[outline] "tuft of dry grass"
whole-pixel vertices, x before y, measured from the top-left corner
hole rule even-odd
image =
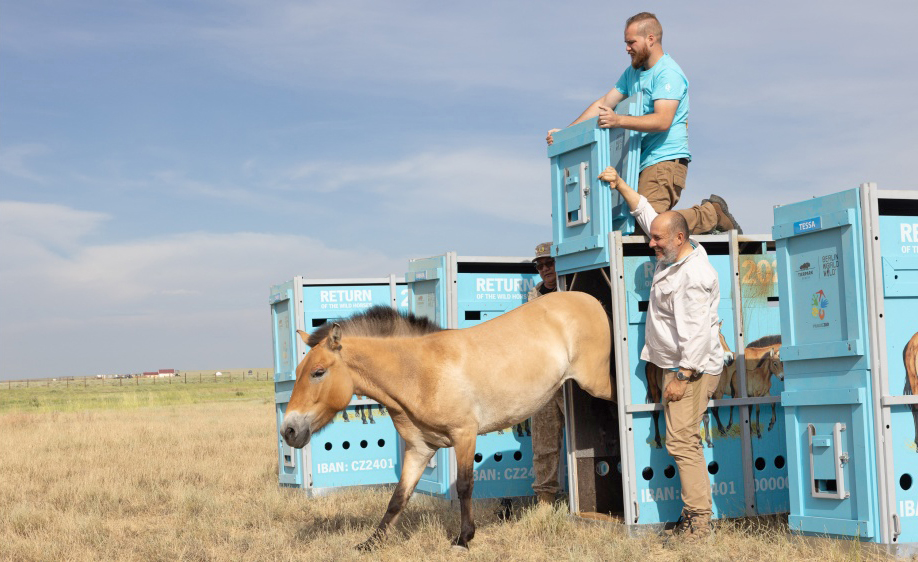
[[[416,494],[394,531],[373,553],[363,554],[353,548],[370,534],[385,510],[391,489],[351,489],[325,497],[309,498],[301,491],[278,487],[273,404],[257,399],[128,409],[40,413],[20,411],[0,415],[0,560],[196,560],[526,560],[697,560],[857,560],[881,557],[865,549],[846,550],[839,542],[824,541],[812,544],[788,534],[786,524],[780,517],[719,522],[716,541],[707,546],[664,549],[655,534],[628,537],[623,527],[571,519],[563,507],[535,506],[519,507],[509,522],[497,519],[497,501],[476,502],[477,533],[469,552],[457,555],[449,545],[459,526],[458,510],[448,502]]]

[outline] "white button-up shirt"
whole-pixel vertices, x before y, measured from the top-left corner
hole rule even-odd
[[[705,248],[692,240],[693,251],[683,259],[669,266],[657,261],[654,273],[645,327],[645,343],[640,358],[663,368],[683,368],[699,373],[720,374],[723,368],[724,351],[720,343],[718,306],[720,298],[718,275],[710,263]],[[632,214],[645,232],[649,233],[651,223],[658,214],[642,195],[638,205]]]

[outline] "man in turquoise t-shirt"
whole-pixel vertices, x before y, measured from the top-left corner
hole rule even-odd
[[[631,58],[631,66],[625,70],[612,90],[589,106],[571,125],[596,117],[602,128],[622,128],[642,132],[641,155],[641,167],[638,185],[638,193],[645,196],[656,212],[661,213],[671,209],[678,202],[686,180],[688,163],[691,159],[688,143],[689,84],[681,68],[662,48],[662,27],[654,14],[643,12],[627,19],[625,31],[626,50]],[[730,214],[725,201],[715,194],[698,205],[678,211],[686,220],[693,235],[713,231],[742,230]],[[643,114],[639,116],[618,115],[612,110],[618,103],[639,91],[643,92]],[[547,141],[553,143],[552,135],[558,128],[548,132]]]

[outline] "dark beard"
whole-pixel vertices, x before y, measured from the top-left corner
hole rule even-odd
[[[639,53],[634,57],[632,58],[632,62],[631,64],[634,69],[639,69],[644,67],[649,58],[650,52],[645,52],[643,53]]]

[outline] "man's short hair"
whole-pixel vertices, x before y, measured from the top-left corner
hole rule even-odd
[[[679,213],[673,213],[673,214],[669,223],[670,229],[669,235],[674,238],[677,233],[682,233],[685,239],[688,239],[690,234],[689,228],[685,217]]]
[[[634,23],[638,24],[637,29],[638,34],[644,37],[652,34],[657,38],[657,42],[662,42],[663,29],[655,14],[647,12],[641,12],[629,18],[626,22],[626,29]]]

